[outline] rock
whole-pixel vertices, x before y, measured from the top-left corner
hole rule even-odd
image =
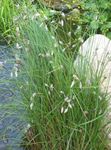
[[[87,39],[81,46],[79,50],[79,54],[75,62],[78,62],[80,58],[84,57],[89,62],[90,62],[93,68],[93,70],[98,72],[99,74],[99,71],[103,72],[101,82],[101,88],[103,91],[107,90],[107,86],[108,88],[108,92],[111,92],[111,82],[110,78],[111,74],[111,40],[104,36],[105,35],[98,34],[96,34],[92,36]]]
[[[111,93],[111,59],[111,40],[106,37],[103,35],[99,34],[95,34],[87,39],[81,46],[79,50],[79,53],[75,61],[75,64],[79,66],[79,65],[83,66],[85,59],[85,66],[86,64],[86,63],[91,65],[93,73],[94,72],[100,75],[101,72],[101,82],[100,87],[102,92],[105,93],[107,92],[109,95],[110,97]],[[111,119],[111,99],[109,99],[108,104],[108,110],[104,119],[105,119],[106,128],[104,125],[104,129],[106,136],[107,134],[108,146],[109,146],[108,149],[111,149],[111,124],[109,124],[109,123]],[[80,60],[83,59],[83,61]],[[88,72],[87,69],[86,72]]]

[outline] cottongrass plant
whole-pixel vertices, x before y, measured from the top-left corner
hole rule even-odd
[[[18,75],[16,84],[18,86],[25,114],[22,118],[28,123],[24,130],[23,144],[26,149],[39,150],[105,150],[107,147],[107,143],[106,136],[104,132],[106,109],[107,111],[107,93],[102,93],[100,88],[101,80],[101,73],[94,72],[91,63],[88,63],[86,58],[80,57],[78,61],[74,61],[74,56],[69,56],[64,52],[55,39],[52,31],[48,31],[39,21],[32,20],[22,27],[21,32],[21,37],[19,43],[22,47],[21,52],[21,57],[22,61],[21,70]],[[54,45],[58,45],[55,47]]]

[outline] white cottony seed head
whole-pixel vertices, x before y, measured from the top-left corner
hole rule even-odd
[[[30,106],[31,111],[34,105],[32,102],[30,105]]]
[[[19,32],[19,27],[16,27],[16,32]]]
[[[64,101],[68,103],[72,101],[71,100],[69,97],[65,97]]]
[[[25,133],[27,133],[27,130],[32,126],[29,124],[28,123],[25,129]]]
[[[21,46],[17,43],[16,42],[16,47],[17,49],[21,49],[23,47]]]
[[[64,26],[64,21],[62,20],[59,22],[61,26]]]
[[[65,13],[62,12],[61,15],[63,17],[67,16],[65,14]]]
[[[73,88],[74,84],[75,84],[74,79],[71,84],[70,88]]]
[[[70,37],[71,36],[71,32],[68,32],[68,34],[66,34]]]
[[[68,107],[71,108],[73,107],[73,103],[71,106],[71,103],[68,103]]]
[[[33,92],[32,97],[35,97],[36,95],[36,93],[34,93]]]
[[[64,111],[64,113],[67,113],[68,111],[68,106]]]
[[[62,114],[64,112],[64,108],[62,106],[61,111]]]
[[[54,87],[52,83],[50,86],[50,90],[53,91]]]
[[[82,83],[80,81],[79,88],[82,89]]]
[[[76,76],[78,75],[73,74],[73,78],[76,80],[78,80],[80,79]]]
[[[44,85],[47,87],[49,87],[48,84],[45,83]]]

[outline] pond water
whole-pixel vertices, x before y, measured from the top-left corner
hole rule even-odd
[[[10,48],[6,46],[0,46],[0,150],[23,150],[23,149],[20,145],[22,137],[22,131],[24,123],[19,120],[20,111],[19,114],[11,112],[7,105],[6,109],[4,106],[7,104],[13,103],[11,102],[14,101],[14,98],[17,98],[17,92],[15,92],[12,90],[14,86],[13,82],[10,82],[11,78],[11,73],[14,63],[15,59],[14,57],[13,50]]]

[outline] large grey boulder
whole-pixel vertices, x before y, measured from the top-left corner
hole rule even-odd
[[[86,66],[85,73],[89,72],[89,79],[91,75],[90,71],[87,70],[91,68],[90,67],[88,68],[87,66],[90,65],[91,65],[92,71],[93,72],[100,74],[101,74],[100,87],[101,91],[105,93],[107,92],[109,101],[108,106],[108,110],[106,114],[105,121],[105,127],[104,129],[106,133],[106,137],[108,137],[108,148],[111,149],[111,121],[110,123],[111,117],[111,40],[106,37],[106,36],[99,34],[95,34],[87,39],[81,46],[79,50],[79,53],[74,63],[75,65],[79,65],[82,70],[82,65],[83,66]],[[88,75],[85,76],[88,77]],[[77,68],[79,68],[78,66]],[[85,67],[83,67],[84,69]]]
[[[93,71],[95,71],[99,73],[101,71],[103,71],[101,84],[101,88],[104,92],[108,86],[108,92],[111,92],[111,78],[110,80],[111,76],[111,40],[106,37],[106,36],[100,34],[96,34],[92,36],[87,39],[81,46],[79,50],[79,53],[77,58],[75,62],[76,63],[82,58],[87,60],[87,63],[90,63],[92,65]]]

